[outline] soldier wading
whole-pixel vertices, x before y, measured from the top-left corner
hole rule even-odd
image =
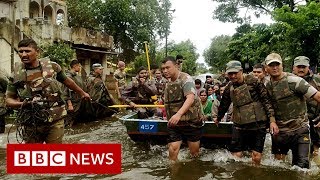
[[[62,82],[64,84],[69,88],[77,92],[84,98],[88,99],[91,97],[73,82],[74,81],[67,77],[58,64],[47,58],[37,59],[38,49],[36,42],[31,39],[24,39],[18,43],[18,52],[22,62],[15,63],[14,74],[8,85],[6,93],[6,100],[7,106],[14,108],[20,108],[20,111],[17,116],[19,126],[22,126],[22,138],[27,143],[62,143],[62,139],[64,134],[64,118],[66,114],[65,103],[61,97],[62,93],[58,81]]]

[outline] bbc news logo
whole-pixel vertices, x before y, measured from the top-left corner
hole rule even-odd
[[[106,174],[116,174],[121,173],[121,144],[7,144],[7,173],[62,173],[71,173]]]

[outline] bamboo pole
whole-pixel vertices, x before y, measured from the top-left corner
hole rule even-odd
[[[145,105],[137,105],[134,107],[138,108],[143,107],[158,108],[164,108],[164,105],[157,105],[147,104]],[[127,108],[131,106],[129,105],[114,105],[110,106],[107,107],[111,108]]]
[[[150,63],[148,49],[148,42],[147,41],[143,42],[145,43],[145,47],[147,62],[149,75],[150,77],[150,81],[152,79],[151,68],[150,67]]]

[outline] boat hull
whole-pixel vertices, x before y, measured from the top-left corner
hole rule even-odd
[[[123,123],[127,129],[127,133],[132,140],[136,142],[147,142],[153,144],[166,144],[168,136],[167,124],[167,120],[157,119],[138,119],[136,113],[132,113],[122,117],[120,119]],[[232,122],[222,122],[217,126],[213,121],[209,121],[204,124],[202,131],[201,145],[209,147],[211,146],[213,147],[222,145],[226,145],[230,144],[231,140],[232,132]]]

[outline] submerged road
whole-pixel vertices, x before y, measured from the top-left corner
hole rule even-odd
[[[117,175],[95,175],[87,174],[57,175],[27,175],[15,174],[17,175],[6,174],[6,154],[7,134],[0,134],[0,179],[88,179],[131,179],[135,180],[172,179],[184,180],[203,179],[227,179],[244,180],[253,179],[274,180],[278,179],[285,180],[296,180],[301,179],[312,180],[316,180],[320,179],[320,169],[313,161],[311,169],[307,170],[290,166],[291,158],[289,155],[286,162],[275,161],[271,153],[271,139],[268,134],[265,145],[264,155],[261,166],[257,167],[251,165],[249,156],[241,159],[236,159],[225,149],[207,149],[201,148],[201,156],[197,159],[191,159],[186,148],[182,149],[179,156],[180,162],[173,165],[169,164],[167,147],[163,146],[134,143],[128,136],[125,128],[116,116],[102,121],[98,121],[85,124],[79,124],[71,128],[66,130],[64,138],[65,143],[118,143],[122,144],[122,173]],[[9,137],[10,143],[15,143],[15,133],[11,132]]]

